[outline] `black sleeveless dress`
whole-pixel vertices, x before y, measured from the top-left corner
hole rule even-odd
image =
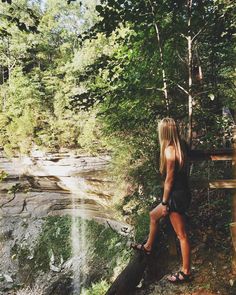
[[[169,197],[168,203],[169,207],[169,212],[177,212],[181,214],[185,214],[189,207],[191,202],[191,193],[189,185],[189,166],[188,149],[187,149],[184,144],[184,148],[186,148],[187,159],[185,164],[184,167],[179,170],[179,165],[177,159],[175,162],[174,180]],[[163,191],[164,193],[164,189],[163,187]]]

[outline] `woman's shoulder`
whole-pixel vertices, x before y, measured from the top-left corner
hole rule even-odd
[[[173,160],[175,160],[175,149],[173,145],[168,145],[165,149],[164,151],[166,159]]]

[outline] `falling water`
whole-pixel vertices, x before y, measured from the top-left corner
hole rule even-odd
[[[71,191],[72,205],[72,222],[71,233],[72,255],[72,259],[73,263],[72,267],[73,271],[73,282],[74,290],[73,294],[78,295],[81,293],[81,289],[86,279],[87,268],[86,257],[88,245],[86,238],[86,224],[85,220],[87,216],[86,215],[84,197],[83,192],[86,184],[83,178],[75,177],[69,177],[61,179],[62,181],[67,187]],[[80,189],[82,185],[84,189]]]
[[[76,206],[74,197],[72,197],[73,210],[72,211],[72,228],[71,232],[72,248],[73,265],[74,281],[74,293],[75,295],[79,295],[80,293],[81,286],[82,286],[86,278],[85,270],[86,268],[86,234],[86,225],[84,219],[85,218],[78,218],[76,211]]]

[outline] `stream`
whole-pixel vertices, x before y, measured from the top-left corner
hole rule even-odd
[[[108,271],[112,259],[108,256],[108,252],[113,250],[100,249],[99,238],[102,244],[109,244],[109,238],[117,241],[117,249],[123,246],[132,230],[130,226],[124,222],[116,220],[110,208],[113,198],[117,195],[125,195],[124,188],[118,185],[109,173],[110,155],[91,156],[70,151],[55,153],[47,153],[34,149],[29,156],[13,157],[9,160],[1,150],[0,154],[0,171],[5,171],[7,175],[0,184],[0,241],[1,245],[0,252],[0,294],[29,294],[27,293],[19,293],[19,289],[29,287],[38,289],[37,294],[59,295],[68,294],[81,294],[82,287],[90,284],[95,279],[102,278]],[[93,269],[94,259],[98,260],[97,269]],[[104,269],[99,268],[99,263],[104,264]]]

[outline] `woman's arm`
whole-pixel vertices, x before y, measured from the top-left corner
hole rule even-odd
[[[171,189],[173,185],[174,179],[175,160],[175,150],[173,146],[169,146],[165,149],[166,165],[166,178],[164,184],[164,190],[163,197],[162,201],[165,203],[168,202]]]

